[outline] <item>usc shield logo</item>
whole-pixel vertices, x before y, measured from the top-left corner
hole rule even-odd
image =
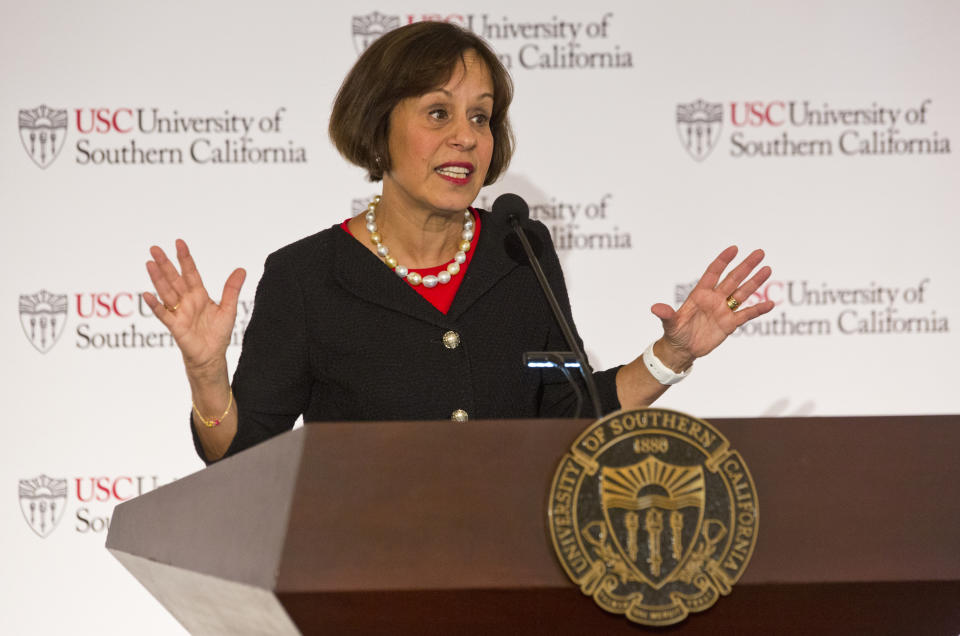
[[[41,168],[46,168],[56,159],[64,145],[66,139],[68,114],[66,109],[51,108],[45,105],[41,105],[35,109],[20,109],[18,119],[20,136],[24,149],[37,166]]]
[[[689,613],[708,609],[738,581],[753,553],[758,531],[758,504],[754,483],[739,453],[731,449],[727,440],[709,423],[678,412],[662,409],[641,409],[614,413],[594,423],[578,437],[561,461],[553,480],[548,508],[548,526],[558,559],[572,581],[605,610],[626,615],[632,621],[651,626],[672,624],[683,620]]]
[[[67,295],[50,293],[46,290],[41,290],[33,295],[20,295],[19,304],[20,321],[25,334],[32,345],[42,353],[46,353],[54,346],[64,330],[67,316]]]
[[[682,145],[691,157],[697,161],[701,161],[708,157],[718,142],[722,128],[722,103],[712,103],[699,99],[693,102],[678,104],[676,108],[676,127]]]
[[[376,11],[366,15],[353,17],[352,22],[353,41],[358,55],[362,54],[370,44],[385,33],[400,26],[400,16],[382,14]]]
[[[19,480],[19,495],[21,511],[29,527],[41,538],[47,537],[56,527],[60,521],[66,508],[67,496],[67,479],[51,478],[43,474],[31,479]]]
[[[703,523],[704,493],[703,471],[701,466],[692,467],[676,466],[662,462],[651,455],[641,462],[622,468],[601,467],[601,502],[607,529],[621,556],[631,568],[633,574],[657,590],[673,578],[679,565],[685,561]],[[646,549],[641,552],[640,545],[644,540]],[[664,446],[668,445],[667,439],[663,438]]]

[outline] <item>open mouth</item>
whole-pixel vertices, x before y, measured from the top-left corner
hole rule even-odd
[[[473,171],[473,165],[462,163],[445,164],[435,169],[435,172],[440,176],[450,181],[457,183],[467,183]]]

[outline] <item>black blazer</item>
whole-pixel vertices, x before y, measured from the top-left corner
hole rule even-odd
[[[442,314],[390,270],[382,261],[337,225],[278,250],[267,258],[232,385],[239,410],[238,431],[227,456],[290,429],[302,413],[305,422],[319,421],[448,419],[455,410],[466,411],[470,419],[557,417],[574,416],[575,395],[558,369],[530,370],[521,363],[524,351],[568,349],[518,242],[506,221],[480,209],[481,224],[474,255],[448,314]],[[560,263],[545,225],[529,220],[526,226],[568,320],[572,320]],[[605,412],[618,409],[614,368],[594,374]],[[447,331],[459,334],[459,345],[451,350],[442,341]],[[194,434],[198,454],[206,458]]]

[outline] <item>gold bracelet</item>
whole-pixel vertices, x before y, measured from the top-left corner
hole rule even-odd
[[[220,417],[214,418],[208,420],[200,413],[195,404],[192,402],[194,412],[195,412],[202,423],[207,427],[215,427],[221,424],[222,420],[227,416],[233,404],[234,397],[231,387],[230,394],[230,398],[226,409]]]

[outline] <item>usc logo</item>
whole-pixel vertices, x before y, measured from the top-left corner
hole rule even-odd
[[[785,102],[781,101],[764,102],[760,101],[745,101],[741,103],[735,102],[731,103],[731,124],[737,127],[752,126],[757,127],[766,125],[775,126],[780,126],[785,123],[787,106]]]
[[[459,14],[450,14],[446,15],[438,14],[422,14],[419,16],[412,14],[407,14],[407,24],[422,21],[454,23],[464,27],[468,27],[471,21],[466,16]]]
[[[83,318],[107,318],[113,316],[125,318],[138,314],[145,317],[150,317],[152,312],[143,300],[141,294],[128,292],[111,293],[107,292],[92,292],[75,294],[77,315]]]
[[[123,134],[131,132],[134,128],[133,122],[134,116],[132,109],[124,107],[112,110],[107,108],[76,109],[76,122],[78,131],[83,134],[97,133],[104,134],[114,131]]]

